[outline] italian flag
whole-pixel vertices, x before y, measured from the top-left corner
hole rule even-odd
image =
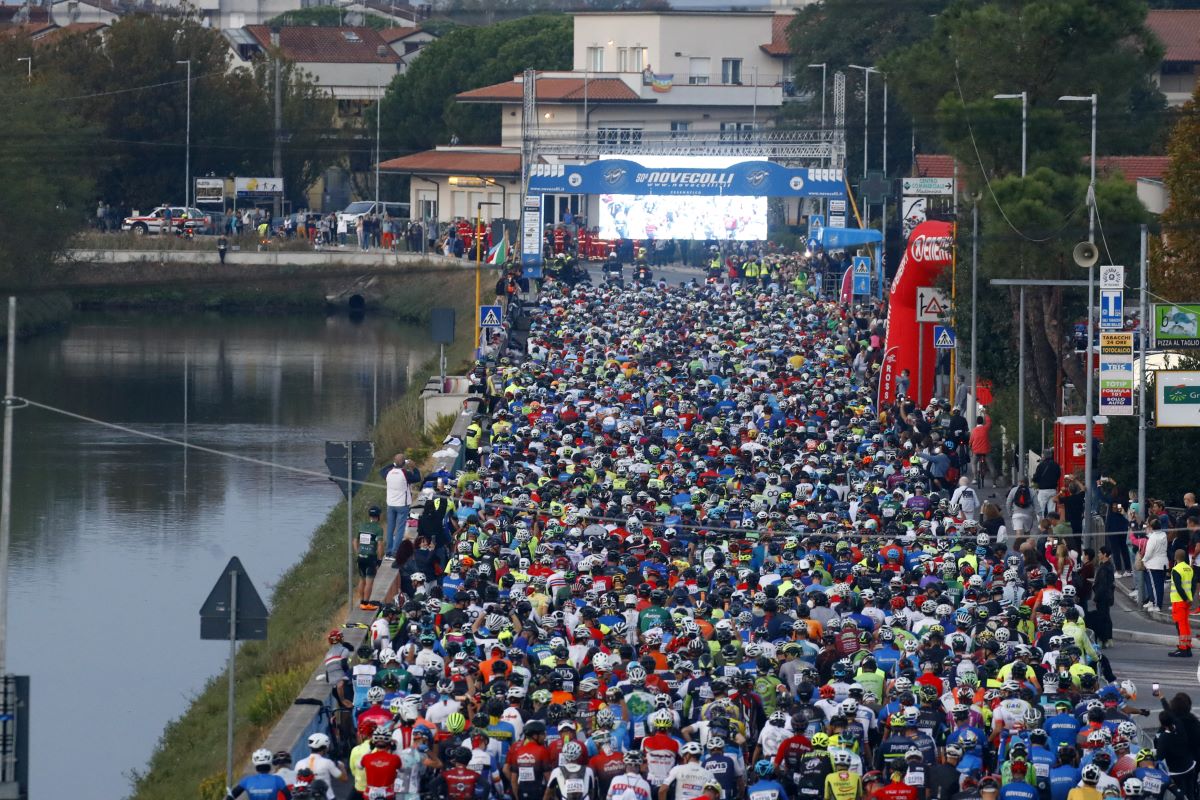
[[[508,253],[507,230],[505,229],[503,237],[500,242],[495,245],[488,251],[486,263],[493,265],[501,265],[505,263],[507,259]]]

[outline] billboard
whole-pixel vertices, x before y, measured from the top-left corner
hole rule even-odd
[[[235,192],[238,199],[251,198],[271,198],[284,193],[283,178],[269,177],[236,177],[235,182]]]
[[[603,159],[584,165],[538,164],[530,168],[529,193],[554,193],[693,196],[716,195],[740,195],[774,197],[810,197],[845,198],[846,190],[842,169],[795,168],[761,160],[745,160],[714,167],[711,162],[697,162],[696,158],[677,157],[665,162],[655,161],[651,167],[634,157]]]
[[[1200,427],[1200,371],[1160,370],[1156,372],[1155,388],[1156,414],[1156,427]]]
[[[730,196],[712,195],[697,197],[681,197],[658,195],[603,194],[599,196],[599,234],[603,239],[767,240],[767,197]]]
[[[224,204],[225,185],[224,179],[218,178],[195,178],[194,197],[196,204]]]
[[[1193,348],[1200,347],[1200,304],[1153,304],[1153,348]]]
[[[1134,415],[1134,385],[1133,332],[1112,333],[1102,332],[1100,338],[1099,383],[1099,412],[1108,415]]]

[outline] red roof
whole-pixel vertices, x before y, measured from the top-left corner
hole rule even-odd
[[[400,58],[378,32],[368,27],[338,27],[293,26],[280,28],[280,48],[287,59],[294,62],[325,63],[400,63]],[[245,28],[265,50],[270,47],[271,36],[269,27],[265,25],[252,25]],[[383,56],[378,48],[383,48]]]
[[[1097,168],[1100,173],[1110,175],[1116,173],[1122,174],[1129,183],[1136,183],[1139,178],[1146,178],[1156,180],[1162,180],[1169,164],[1169,156],[1110,156],[1097,158]]]
[[[584,102],[584,78],[538,78],[537,83],[537,102],[565,103]],[[615,78],[588,78],[586,95],[589,102],[632,102],[641,100],[639,94],[635,92],[622,80]],[[523,83],[516,80],[459,93],[455,98],[462,102],[521,102],[523,95]]]
[[[389,28],[379,31],[381,37],[386,42],[390,44],[421,31],[419,26],[411,27],[397,27]]]
[[[1146,25],[1162,42],[1165,47],[1164,62],[1200,62],[1200,10],[1152,10],[1148,12]]]
[[[948,178],[956,178],[955,171],[954,159],[951,155],[934,154],[916,154],[917,177]]]
[[[379,164],[382,171],[410,174],[477,175],[485,176],[498,175],[521,175],[521,157],[519,153],[511,153],[462,149],[436,149],[384,161]]]
[[[792,14],[776,14],[772,20],[772,37],[770,42],[759,46],[768,55],[777,56],[785,56],[790,55],[790,50],[787,29],[796,16]]]

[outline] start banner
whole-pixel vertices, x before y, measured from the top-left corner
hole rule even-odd
[[[529,182],[529,193],[621,194],[634,195],[717,195],[845,198],[846,192],[842,169],[793,168],[762,160],[738,162],[726,167],[648,167],[627,159],[602,159],[585,165],[540,164],[532,166]]]

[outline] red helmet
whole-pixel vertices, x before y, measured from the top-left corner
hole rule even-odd
[[[342,631],[338,629],[334,629],[329,632],[327,638],[329,643],[334,644],[342,642],[344,638]]]
[[[819,689],[819,694],[821,698],[826,699],[834,698],[835,690],[833,686],[827,684],[821,686]]]
[[[377,726],[376,722],[370,719],[364,719],[359,721],[357,730],[360,738],[372,736]]]

